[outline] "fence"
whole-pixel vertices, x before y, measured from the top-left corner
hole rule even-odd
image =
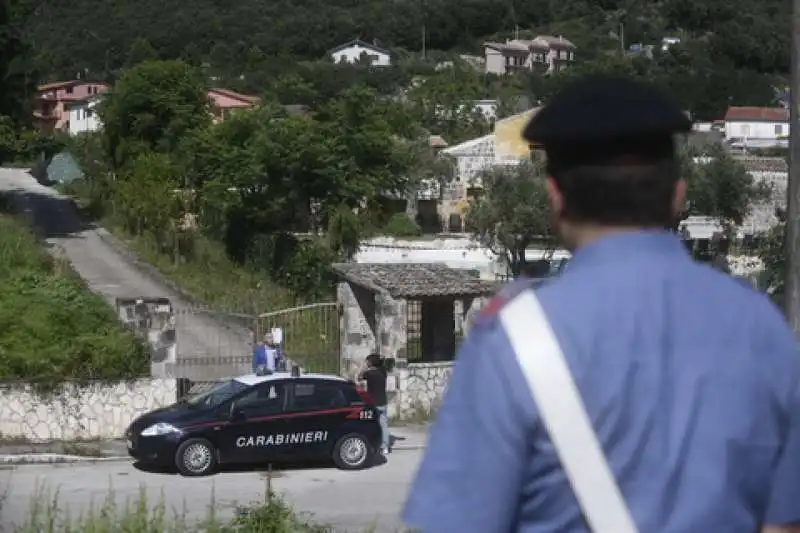
[[[153,376],[183,378],[193,381],[212,381],[252,372],[252,343],[274,328],[280,328],[283,334],[282,347],[288,358],[304,367],[307,371],[333,373],[339,373],[339,318],[336,304],[331,302],[307,305],[263,314],[256,316],[238,313],[222,312],[196,307],[175,307],[169,327],[174,328],[171,338],[177,349],[173,358],[158,358],[156,349],[164,333],[154,330],[150,335]]]
[[[287,357],[294,362],[299,364],[307,371],[340,374],[340,334],[338,305],[334,302],[325,302],[291,308],[259,315],[256,320],[255,331],[258,338],[275,328],[281,328],[283,334],[282,347]]]

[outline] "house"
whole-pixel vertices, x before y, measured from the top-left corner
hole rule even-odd
[[[77,135],[81,133],[92,132],[99,130],[101,125],[97,107],[101,99],[101,95],[95,94],[73,102],[69,102],[66,108],[68,115],[68,128],[67,130],[70,135]]]
[[[370,66],[387,66],[391,65],[391,52],[374,44],[368,43],[359,39],[355,39],[347,43],[338,46],[332,49],[328,52],[334,63],[348,63],[352,64],[361,63],[367,61]]]
[[[522,131],[531,119],[542,107],[537,106],[515,115],[499,120],[495,123],[494,132],[496,138],[495,145],[495,156],[497,163],[515,163],[522,159],[530,157],[531,145],[522,138]]]
[[[504,43],[490,42],[484,43],[485,64],[486,72],[501,75],[520,70],[538,70],[549,73],[561,70],[574,60],[574,51],[576,47],[573,43],[561,36],[538,36],[531,40],[518,39],[508,40]]]
[[[212,112],[214,116],[214,122],[218,123],[229,117],[231,113],[235,112],[240,109],[248,109],[257,105],[262,101],[259,97],[241,94],[231,90],[220,88],[213,88],[208,91],[208,96],[212,106]]]
[[[70,131],[70,120],[69,109],[71,105],[85,100],[90,97],[100,94],[108,90],[108,84],[83,80],[72,80],[68,81],[46,84],[38,87],[33,115],[35,124],[41,131],[48,132]]]
[[[789,110],[785,108],[745,107],[729,107],[724,120],[725,124],[725,140],[728,145],[734,148],[763,148],[779,146],[788,146],[789,126]]]

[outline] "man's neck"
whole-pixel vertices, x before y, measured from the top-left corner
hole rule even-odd
[[[574,251],[593,243],[605,237],[627,233],[641,231],[657,231],[664,228],[652,227],[618,226],[586,226],[579,228],[575,228],[574,232],[571,236],[570,249]]]

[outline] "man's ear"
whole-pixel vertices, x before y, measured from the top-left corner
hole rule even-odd
[[[675,185],[673,196],[673,203],[672,208],[674,213],[677,215],[683,214],[687,208],[686,204],[687,182],[683,179],[679,179]]]
[[[557,214],[562,212],[564,203],[562,195],[555,180],[551,177],[548,177],[546,181],[546,189],[548,196],[548,198],[552,211]]]

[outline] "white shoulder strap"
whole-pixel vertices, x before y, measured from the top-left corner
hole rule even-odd
[[[511,301],[500,311],[500,318],[542,419],[590,528],[595,533],[638,533],[637,529],[593,429],[559,343],[533,290],[528,290]]]

